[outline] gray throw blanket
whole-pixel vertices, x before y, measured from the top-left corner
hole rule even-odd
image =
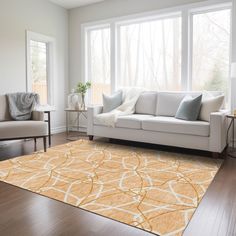
[[[12,119],[18,121],[26,120],[30,120],[32,115],[32,112],[36,104],[39,104],[39,95],[35,93],[13,93],[11,94],[7,94],[8,101],[9,107],[9,111]]]

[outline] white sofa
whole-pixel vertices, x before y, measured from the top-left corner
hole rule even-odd
[[[121,117],[118,118],[114,128],[102,125],[93,118],[104,110],[102,106],[94,106],[88,108],[88,124],[87,133],[92,141],[94,135],[95,136],[117,139],[128,140],[148,143],[172,146],[193,149],[208,151],[215,153],[222,153],[226,146],[226,137],[227,123],[226,116],[229,111],[223,110],[216,112],[210,114],[210,122],[196,120],[198,121],[191,121],[179,120],[174,117],[181,101],[185,95],[189,94],[194,97],[199,95],[199,92],[143,92],[136,103],[135,114]],[[219,92],[212,92],[213,96],[219,95]]]

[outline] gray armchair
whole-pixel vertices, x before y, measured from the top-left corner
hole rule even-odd
[[[11,119],[9,112],[7,100],[5,95],[0,95],[0,141],[14,140],[23,139],[33,138],[35,141],[35,145],[38,138],[43,138],[44,148],[45,153],[46,151],[46,139],[48,135],[48,128],[47,123],[44,122],[44,114],[43,112],[33,111],[31,120],[23,121],[15,121]]]

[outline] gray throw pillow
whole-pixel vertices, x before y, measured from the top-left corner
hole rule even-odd
[[[119,91],[114,94],[110,96],[103,94],[103,113],[107,113],[113,110],[118,107],[122,104],[122,91]]]
[[[201,94],[200,96],[193,98],[189,96],[186,96],[182,101],[179,106],[179,107],[175,116],[175,118],[185,120],[192,121],[196,121],[199,115],[201,106],[202,96]]]

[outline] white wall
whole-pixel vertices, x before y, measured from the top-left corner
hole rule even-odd
[[[81,24],[94,21],[102,20],[110,18],[128,15],[145,12],[146,11],[152,11],[160,9],[172,7],[191,3],[205,1],[203,0],[104,0],[106,1],[87,6],[73,9],[69,11],[69,35],[70,55],[69,60],[70,68],[69,66],[70,74],[70,88],[75,87],[79,80],[84,80],[81,77],[81,31]]]
[[[0,94],[6,94],[4,93],[26,91],[26,41],[25,32],[28,30],[56,38],[56,70],[55,83],[53,87],[55,94],[55,103],[57,111],[52,114],[53,121],[51,126],[55,130],[59,130],[65,126],[65,117],[64,113],[65,101],[65,96],[68,91],[68,15],[68,11],[58,6],[53,4],[46,0],[0,0]]]

